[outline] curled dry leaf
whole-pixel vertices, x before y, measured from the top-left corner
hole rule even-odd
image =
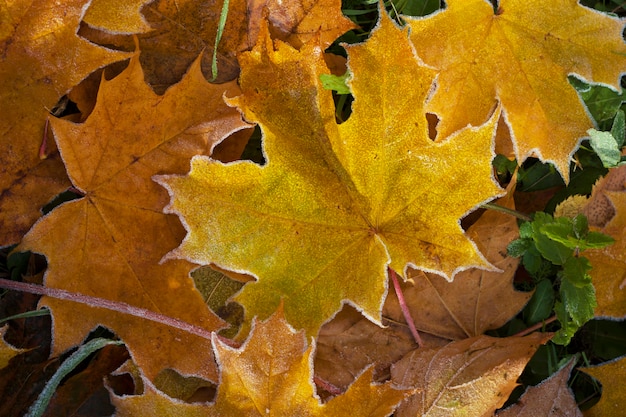
[[[450,343],[442,348],[418,349],[408,354],[391,368],[392,383],[403,388],[415,388],[420,390],[403,402],[396,412],[396,417],[422,416],[426,417],[491,416],[508,398],[513,389],[517,386],[517,379],[538,347],[549,340],[551,335],[543,333],[534,333],[524,337],[511,337],[499,339],[486,336],[479,336]]]

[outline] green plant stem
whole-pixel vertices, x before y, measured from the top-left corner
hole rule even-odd
[[[210,81],[214,81],[217,77],[218,73],[217,60],[218,46],[221,40],[222,35],[224,30],[227,17],[228,16],[229,0],[224,0],[218,24],[217,34],[216,35],[213,54],[212,59],[212,77]]]
[[[0,319],[0,324],[10,320],[26,318],[42,316],[50,314],[49,310],[44,308],[44,309],[29,311],[4,318]]]
[[[31,406],[25,417],[39,417],[43,415],[47,408],[50,401],[61,381],[85,359],[91,354],[108,345],[120,345],[124,342],[100,338],[92,340],[81,346],[69,357],[65,360],[52,377],[47,383],[37,399]]]
[[[0,288],[3,288],[48,296],[54,298],[75,302],[87,305],[91,307],[102,308],[137,317],[175,328],[206,339],[211,340],[212,333],[198,326],[167,316],[145,309],[133,306],[129,304],[90,296],[59,289],[45,287],[33,284],[2,279],[0,279]]]
[[[398,280],[396,274],[394,270],[390,268],[388,269],[400,306],[406,322],[416,342],[420,348],[424,346],[421,338],[416,328],[405,300]]]
[[[526,221],[532,221],[531,217],[525,214],[509,208],[492,203],[485,203],[480,207],[487,209],[501,212],[515,217],[521,220]]]

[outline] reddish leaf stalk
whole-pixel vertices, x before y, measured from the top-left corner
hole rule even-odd
[[[343,393],[341,389],[337,387],[333,384],[317,376],[314,376],[314,381],[315,385],[323,389],[327,392],[334,396],[335,396],[339,395]]]
[[[403,314],[406,322],[415,340],[419,347],[423,347],[423,343],[421,338],[416,328],[413,320],[411,316],[398,280],[394,269],[388,268],[389,273],[394,286],[395,291]]]
[[[553,322],[557,319],[555,315],[530,327],[518,333],[513,335],[512,337],[522,337],[542,328],[546,325]]]
[[[180,320],[122,302],[118,302],[59,289],[49,288],[33,284],[2,279],[0,279],[0,288],[3,288],[35,294],[45,295],[53,298],[86,304],[91,307],[102,308],[137,317],[178,329],[206,339],[211,340],[212,333],[202,328]]]

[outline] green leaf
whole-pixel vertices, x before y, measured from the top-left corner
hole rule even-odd
[[[568,258],[572,256],[573,249],[567,246],[562,243],[542,234],[537,234],[534,239],[536,247],[543,257],[556,265],[563,265]]]
[[[526,222],[521,224],[519,232],[520,236],[520,238],[527,239],[532,239],[534,234],[534,231],[532,222]]]
[[[620,107],[623,99],[621,94],[610,88],[598,85],[590,85],[586,92],[579,90],[581,96],[594,119],[599,122],[613,118]]]
[[[551,283],[548,279],[543,279],[538,282],[535,291],[526,309],[526,321],[528,325],[532,325],[548,318],[552,314],[555,297],[555,292]]]
[[[623,146],[626,138],[626,117],[624,111],[620,109],[616,114],[611,130],[611,134],[618,144],[620,148]]]
[[[561,273],[562,278],[579,288],[591,284],[591,277],[587,274],[591,269],[591,265],[588,259],[584,257],[569,257],[564,264]]]
[[[512,257],[520,257],[531,247],[532,243],[532,239],[517,239],[510,242],[507,248],[508,255]]]
[[[578,239],[582,239],[586,237],[589,231],[588,222],[587,217],[582,214],[578,214],[572,221],[573,230],[574,234]]]
[[[591,249],[591,248],[596,249],[605,247],[615,243],[615,239],[608,235],[598,232],[589,232],[586,237],[584,244],[584,248],[582,246],[581,249]]]
[[[567,345],[578,329],[580,327],[573,323],[570,319],[570,317],[563,303],[556,301],[554,311],[555,311],[557,319],[561,325],[561,329],[557,331],[555,335],[552,339],[552,342],[559,345]]]
[[[590,135],[590,142],[591,146],[598,155],[606,168],[617,166],[620,163],[621,155],[620,147],[616,140],[610,132],[602,132],[594,129],[590,129],[586,132]]]
[[[322,83],[323,88],[327,90],[331,90],[335,91],[339,94],[351,94],[351,91],[346,82],[350,75],[350,71],[346,71],[342,76],[338,76],[331,74],[321,74],[320,79]]]
[[[594,286],[590,284],[579,287],[568,279],[563,279],[560,288],[560,294],[566,309],[575,324],[579,327],[589,320],[593,318],[594,309],[597,305]]]

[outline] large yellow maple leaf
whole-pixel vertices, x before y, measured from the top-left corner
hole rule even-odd
[[[427,108],[441,117],[438,127],[439,134],[444,137],[470,123],[475,125],[483,122],[499,99],[511,131],[517,157],[520,162],[533,153],[545,161],[553,162],[564,178],[568,178],[570,158],[579,142],[593,124],[574,88],[568,82],[567,75],[574,74],[591,82],[602,83],[620,90],[619,79],[626,66],[626,48],[622,36],[624,21],[579,5],[577,0],[531,1],[501,0],[496,12],[490,2],[483,0],[449,0],[446,9],[426,18],[408,19],[412,41],[421,59],[438,70],[438,89]]]
[[[70,0],[60,3],[50,0],[21,0],[1,3],[0,8],[0,78],[2,85],[0,92],[0,167],[0,247],[16,243],[41,215],[40,209],[51,199],[70,185],[60,160],[54,150],[53,139],[49,139],[47,152],[50,157],[42,159],[40,153],[47,118],[61,96],[97,68],[128,57],[128,53],[116,52],[97,46],[76,35],[87,0]]]
[[[120,417],[149,415],[154,416],[216,417],[255,416],[328,416],[381,417],[388,416],[399,402],[408,394],[407,390],[394,390],[389,383],[377,385],[371,384],[372,369],[362,373],[345,393],[334,398],[325,404],[321,404],[312,384],[311,358],[314,346],[307,347],[304,332],[296,332],[286,323],[281,308],[265,322],[256,323],[247,342],[239,350],[229,347],[213,338],[221,370],[220,387],[214,404],[192,404],[175,401],[158,392],[147,380],[145,394],[137,396],[113,397],[113,402],[117,409],[116,415]]]
[[[176,217],[161,212],[168,199],[167,193],[150,179],[155,173],[186,172],[191,156],[210,152],[217,142],[230,133],[245,126],[236,110],[226,106],[221,97],[225,91],[236,92],[235,84],[211,85],[203,78],[198,59],[180,83],[172,87],[162,96],[157,95],[145,84],[137,53],[125,71],[111,81],[102,80],[95,109],[83,125],[57,119],[51,121],[61,154],[74,187],[85,193],[82,198],[65,203],[38,221],[24,238],[19,248],[44,254],[48,258],[45,286],[126,303],[160,313],[212,331],[222,327],[222,321],[210,311],[195,288],[188,272],[195,266],[185,261],[159,263],[163,255],[179,244],[185,232]],[[124,340],[135,360],[150,379],[165,367],[213,380],[217,378],[216,365],[210,361],[200,363],[193,357],[197,351],[210,350],[210,340],[140,318],[61,300],[44,297],[41,303],[51,309],[54,322],[53,354],[57,354],[81,342],[91,329],[101,324],[115,332]]]
[[[349,65],[354,76],[350,84],[355,97],[351,119],[340,125],[336,124],[331,92],[322,88],[319,76],[327,71],[320,46],[310,43],[297,50],[277,40],[276,49],[266,33],[252,51],[241,56],[243,94],[231,101],[241,109],[246,119],[261,125],[267,164],[262,167],[247,161],[225,164],[203,157],[194,158],[189,176],[164,176],[157,180],[171,191],[172,200],[168,210],[180,214],[189,232],[173,256],[253,274],[259,281],[247,284],[235,299],[246,307],[246,316],[268,317],[283,298],[289,322],[313,335],[347,300],[378,324],[387,289],[386,266],[403,273],[408,264],[452,278],[458,271],[472,267],[491,268],[459,225],[459,218],[483,202],[495,198],[502,190],[494,183],[491,170],[492,138],[498,113],[481,128],[467,128],[439,144],[430,140],[423,106],[432,84],[434,73],[417,62],[405,31],[398,29],[385,14],[369,41],[349,48]]]

